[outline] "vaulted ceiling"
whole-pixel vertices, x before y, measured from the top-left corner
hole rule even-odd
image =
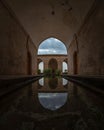
[[[84,19],[86,15],[94,1],[95,0],[5,0],[9,5],[12,9],[21,23],[32,39],[35,45],[37,46],[44,40],[50,37],[54,37],[62,41],[68,46],[70,43],[74,34],[77,32],[83,22]]]

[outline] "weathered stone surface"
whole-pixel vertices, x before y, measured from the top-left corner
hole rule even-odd
[[[12,12],[10,12],[6,6],[4,6],[0,1],[0,69],[0,75],[25,75],[30,73],[28,73],[27,64],[27,54],[28,48],[26,47],[28,35],[24,30],[23,28],[15,17],[16,16],[13,16]],[[33,53],[33,50],[36,52],[35,47],[31,44],[33,44],[32,42],[28,40],[28,47],[29,45],[31,49],[29,50],[31,54],[32,52]],[[32,67],[33,72],[30,72],[32,73],[30,74],[35,73],[35,67],[33,71],[33,65],[34,67],[36,62],[35,60],[34,54],[32,56],[32,61],[34,62],[30,64],[32,64],[31,69]]]
[[[69,51],[69,59],[70,57],[69,65],[70,73],[73,74],[73,69],[74,71],[73,64],[73,55],[75,51],[77,51],[78,57],[78,73],[80,74],[97,75],[104,74],[104,69],[103,65],[104,61],[104,32],[104,3],[102,2],[98,2],[94,10],[89,13],[91,13],[89,17],[85,20],[87,20],[85,24],[82,27],[80,32],[77,37],[77,42],[75,38],[73,40],[71,44],[68,53]],[[78,43],[78,50],[75,48],[77,48],[77,44],[75,43]]]

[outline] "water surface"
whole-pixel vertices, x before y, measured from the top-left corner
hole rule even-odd
[[[20,89],[10,95],[7,96],[0,101],[0,130],[103,130],[104,128],[103,126],[104,122],[104,106],[103,97],[92,92],[79,86],[77,86],[72,83],[67,81],[60,78],[46,78],[38,81],[34,83]]]

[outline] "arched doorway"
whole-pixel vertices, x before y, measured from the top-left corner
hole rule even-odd
[[[38,56],[38,58],[42,56],[43,56],[45,57],[46,55],[46,58],[43,58],[44,64],[44,70],[48,70],[49,68],[53,70],[52,71],[54,74],[56,69],[57,69],[57,73],[61,72],[62,70],[62,65],[61,66],[60,63],[61,59],[60,61],[58,56],[56,57],[54,56],[59,55],[60,57],[60,59],[62,55],[67,56],[67,49],[64,43],[59,40],[55,38],[51,37],[52,38],[49,38],[45,40],[42,42],[41,43],[39,46],[37,54]],[[51,56],[51,61],[50,58],[47,57],[47,56]],[[62,64],[62,62],[61,63]]]
[[[68,73],[68,64],[64,61],[62,64],[62,72],[64,73]]]
[[[55,72],[58,68],[58,64],[56,59],[50,59],[48,64],[48,68],[52,69],[52,73],[56,73]]]
[[[32,74],[32,58],[30,52],[27,52],[27,74],[30,75]]]
[[[73,72],[74,74],[78,74],[78,55],[76,50],[73,55]]]
[[[38,70],[39,72],[37,73],[43,73],[44,69],[44,64],[42,60],[38,65]]]

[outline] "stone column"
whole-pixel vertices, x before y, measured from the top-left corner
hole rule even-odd
[[[44,62],[44,69],[48,69],[48,61],[46,60],[42,61]]]
[[[58,62],[58,71],[59,69],[62,73],[62,61],[60,59]]]

